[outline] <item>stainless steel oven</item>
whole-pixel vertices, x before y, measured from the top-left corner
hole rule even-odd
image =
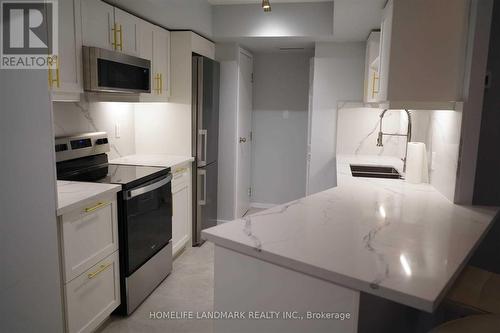
[[[150,85],[151,79],[151,61],[149,60],[124,54],[123,53],[95,47],[89,47],[83,46],[83,53],[84,90],[92,92],[107,92],[130,93],[150,93],[151,89]]]
[[[119,217],[120,251],[126,252],[123,256],[123,282],[125,287],[122,291],[123,299],[121,313],[130,315],[170,272],[172,268],[172,213],[171,177],[170,173],[122,191],[123,199],[119,201],[120,219]]]
[[[118,211],[118,228],[120,267],[121,304],[116,312],[127,315],[133,312],[166,277],[172,271],[172,203],[171,182],[172,176],[169,168],[112,164],[108,163],[109,140],[105,132],[96,132],[56,138],[55,143],[57,174],[58,180],[96,182],[108,184],[117,184],[121,186],[121,191],[117,193]]]

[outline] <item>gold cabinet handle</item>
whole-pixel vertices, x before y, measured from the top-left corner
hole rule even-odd
[[[379,81],[379,76],[378,78],[375,72],[373,73],[372,88],[372,98],[374,98],[376,93],[377,94],[379,93],[378,89],[375,89],[375,85],[377,81],[378,79]]]
[[[160,73],[159,76],[160,85],[159,86],[159,93],[161,96],[163,89],[163,80],[162,73]]]
[[[89,279],[93,279],[94,278],[98,275],[104,271],[109,267],[113,264],[112,263],[109,263],[105,264],[101,264],[97,270],[93,272],[92,272],[87,275]]]
[[[101,208],[109,204],[109,203],[104,202],[100,202],[95,205],[94,206],[85,208],[84,211],[87,213],[92,212]]]
[[[120,39],[120,45],[119,43],[120,51],[124,50],[123,49],[123,33],[122,26],[120,23],[119,27]]]
[[[113,31],[113,38],[112,45],[114,50],[118,49],[117,48],[117,44],[116,39],[117,41],[117,24],[115,23],[114,22],[113,27],[111,30]]]
[[[115,50],[118,50],[118,48],[121,52],[123,49],[123,42],[122,25],[120,24],[114,23],[112,30],[113,32],[113,40],[112,44]],[[117,41],[117,37],[119,33],[119,42]]]
[[[60,86],[60,63],[59,56],[52,56],[51,59],[52,60],[48,62],[48,73],[49,87],[52,88],[54,87],[54,83],[57,88],[61,87]],[[53,75],[53,70],[52,65],[55,61],[55,66],[56,76],[54,79]]]
[[[159,94],[160,86],[160,77],[158,73],[155,76],[155,93],[158,94]]]

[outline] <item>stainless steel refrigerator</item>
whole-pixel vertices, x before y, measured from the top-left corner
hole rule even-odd
[[[192,92],[192,119],[193,123],[192,144],[192,151],[196,153],[193,170],[193,246],[202,245],[201,230],[217,225],[217,196],[218,168],[217,164],[218,152],[219,108],[219,63],[208,58],[193,54],[192,63],[193,83]]]

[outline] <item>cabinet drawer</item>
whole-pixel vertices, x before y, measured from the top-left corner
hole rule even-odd
[[[64,267],[64,281],[67,283],[118,249],[117,210],[117,205],[115,195],[103,198],[77,210],[62,216],[61,221],[61,239]]]
[[[76,332],[91,332],[103,322],[120,304],[119,269],[119,263],[118,250],[89,269],[66,285],[65,287],[66,307],[66,317],[67,331],[71,333]]]

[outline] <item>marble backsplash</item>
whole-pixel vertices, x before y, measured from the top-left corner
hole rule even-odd
[[[452,111],[446,110],[442,111],[412,110],[412,141],[425,143],[427,148],[429,168],[430,182],[436,189],[451,201],[454,201],[457,168],[462,114],[460,111]],[[391,156],[400,158],[404,157],[406,137],[384,137],[384,147],[376,147],[377,136],[379,129],[381,109],[367,108],[340,108],[338,112],[337,145],[337,155],[366,155]],[[394,110],[386,113],[383,122],[383,131],[393,133],[406,133],[407,127],[407,118],[403,111]]]
[[[75,103],[61,102],[53,102],[53,109],[54,133],[56,137],[75,134],[79,133],[101,131],[107,132],[110,143],[110,148],[109,157],[111,159],[135,153],[135,130],[134,105],[129,103],[107,102],[90,102],[83,100]]]

